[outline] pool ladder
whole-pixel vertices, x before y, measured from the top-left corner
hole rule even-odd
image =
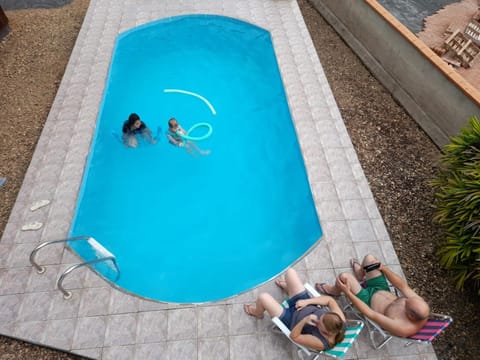
[[[88,236],[77,236],[79,237],[74,237],[63,239],[47,241],[40,244],[32,250],[29,258],[31,263],[35,268],[39,274],[43,274],[46,269],[44,266],[40,265],[36,262],[35,257],[38,251],[43,248],[49,245],[59,243],[65,243],[71,241],[86,241],[98,248],[103,250],[106,255],[99,258],[72,265],[63,272],[60,276],[57,281],[57,288],[62,292],[65,299],[69,299],[72,295],[72,293],[63,287],[63,281],[67,275],[78,268],[85,266],[90,266],[102,262],[111,261],[114,266],[118,276],[120,272],[116,262],[115,256],[109,252],[93,238]]]

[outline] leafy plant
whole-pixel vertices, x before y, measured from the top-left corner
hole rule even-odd
[[[445,237],[438,250],[441,265],[452,271],[457,288],[462,289],[467,282],[472,284],[480,290],[480,122],[476,117],[472,117],[469,122],[469,126],[463,129],[459,136],[450,138],[452,142],[444,147],[436,178],[431,181],[436,191],[436,199],[434,220],[444,229]]]

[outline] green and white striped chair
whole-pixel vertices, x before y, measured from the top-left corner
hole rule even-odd
[[[329,350],[321,351],[310,349],[293,341],[290,337],[290,329],[277,317],[273,317],[272,321],[274,324],[274,328],[278,328],[298,349],[297,350],[298,356],[302,359],[309,359],[314,360],[318,359],[322,356],[325,356],[333,358],[343,358],[351,347],[363,328],[364,324],[361,320],[347,320],[345,336],[344,340],[333,348]],[[306,283],[304,285],[311,296],[316,297],[321,296],[310,284]],[[282,305],[286,304],[286,300]]]

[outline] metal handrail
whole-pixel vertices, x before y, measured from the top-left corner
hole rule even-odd
[[[60,243],[64,242],[82,240],[87,240],[91,238],[88,236],[77,236],[79,237],[74,237],[65,239],[53,240],[44,242],[39,245],[33,249],[30,255],[29,260],[30,258],[30,263],[36,268],[37,272],[37,273],[42,274],[44,273],[46,269],[45,267],[40,265],[35,261],[35,257],[38,251],[44,247],[55,243]]]
[[[71,266],[64,271],[57,281],[57,286],[59,290],[63,293],[65,299],[69,299],[71,297],[72,293],[64,288],[62,284],[65,277],[74,270],[80,267],[88,265],[92,265],[100,262],[107,261],[111,261],[115,268],[117,275],[117,279],[119,278],[120,272],[118,267],[114,256],[108,252],[108,250],[104,249],[108,254],[107,256],[76,264]],[[47,241],[40,244],[32,250],[29,258],[31,263],[36,269],[39,274],[45,273],[46,268],[43,266],[38,264],[35,258],[38,251],[43,248],[49,245],[57,243],[65,243],[71,241],[87,240],[87,241],[91,239],[93,242],[97,243],[95,239],[91,237],[87,236],[77,236],[79,237],[74,237],[63,239]]]
[[[74,270],[80,267],[88,265],[92,265],[101,262],[111,260],[114,265],[117,272],[117,274],[119,274],[119,270],[114,256],[107,256],[109,257],[105,257],[96,259],[90,261],[77,264],[73,265],[63,272],[62,274],[57,281],[57,286],[60,291],[64,294],[64,299],[69,299],[72,295],[72,293],[64,288],[62,284],[65,277]]]

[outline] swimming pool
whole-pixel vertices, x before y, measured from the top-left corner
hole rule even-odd
[[[208,15],[192,15],[165,19],[125,32],[118,37],[72,226],[70,236],[90,235],[116,256],[121,273],[117,280],[105,266],[98,271],[125,291],[147,298],[171,302],[203,302],[226,298],[247,290],[275,276],[301,257],[322,235],[269,33],[256,26],[230,18]],[[176,117],[185,129],[199,122],[209,122],[213,128],[212,136],[197,145],[212,151],[210,155],[196,158],[167,143],[164,135],[169,117]],[[161,126],[160,141],[155,145],[141,143],[137,149],[126,149],[111,132],[120,133],[122,124],[131,112],[136,112],[154,132]],[[71,247],[87,260],[93,255],[84,243],[70,243]]]

